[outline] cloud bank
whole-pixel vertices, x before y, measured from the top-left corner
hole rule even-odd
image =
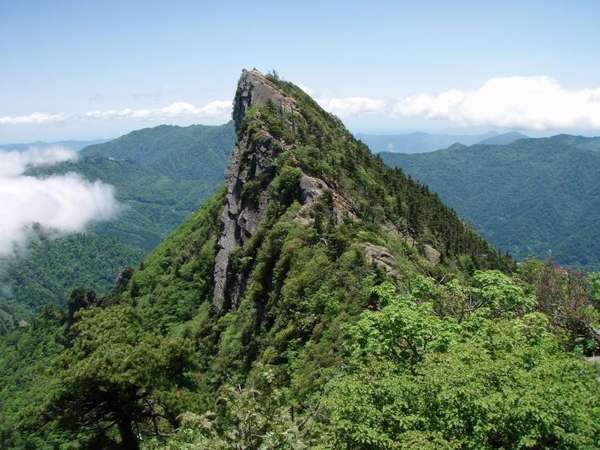
[[[38,178],[24,174],[27,168],[46,166],[77,158],[74,151],[63,148],[50,148],[48,149],[32,149],[22,152],[4,152],[0,150],[0,258],[4,259],[12,256],[24,247],[35,229],[43,231],[45,235],[52,237],[82,231],[92,222],[111,219],[118,212],[119,206],[114,197],[113,187],[100,182],[88,182],[75,173]]]
[[[231,101],[215,100],[200,107],[188,102],[176,102],[163,107],[155,108],[130,108],[99,110],[94,110],[82,113],[74,113],[68,114],[63,112],[55,113],[42,113],[38,112],[27,115],[15,116],[0,116],[0,126],[37,125],[43,125],[68,121],[87,120],[111,120],[126,119],[149,120],[169,120],[185,118],[199,120],[230,120],[232,105]]]
[[[425,119],[441,119],[450,121],[460,125],[541,131],[563,129],[600,129],[600,88],[567,89],[550,77],[542,76],[522,77],[521,76],[492,78],[475,90],[451,89],[438,94],[423,93],[398,99],[381,100],[364,97],[330,98],[317,99],[322,107],[342,118],[374,113],[389,118],[415,117]]]
[[[408,117],[448,120],[459,125],[528,130],[537,130],[600,129],[600,88],[569,89],[547,76],[516,76],[492,78],[479,87],[471,90],[452,89],[439,93],[422,93],[398,99],[380,99],[360,96],[342,97],[332,97],[316,96],[317,101],[326,110],[344,118],[369,115],[398,120]],[[0,116],[0,125],[41,125],[69,120],[112,120],[125,119],[148,120],[173,120],[182,119],[207,120],[229,120],[232,106],[230,101],[216,100],[199,107],[189,102],[178,102],[159,108],[129,108],[88,111],[80,114],[52,113],[37,113],[21,116]],[[309,94],[314,95],[313,89],[304,88]]]
[[[543,76],[536,77],[507,77],[491,79],[477,89],[471,91],[449,90],[436,95],[428,94],[421,94],[401,99],[393,105],[392,114],[396,116],[414,116],[432,119],[445,119],[465,125],[486,126],[501,128],[514,128],[526,130],[577,129],[600,129],[600,88],[578,89],[567,89],[551,78]]]

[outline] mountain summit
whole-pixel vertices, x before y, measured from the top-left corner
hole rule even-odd
[[[273,198],[272,184],[279,174],[293,174],[294,179],[288,180],[291,189],[289,201],[295,200],[302,206],[296,214],[301,223],[308,224],[315,219],[312,206],[327,198],[329,211],[336,226],[345,222],[379,221],[412,245],[419,243],[424,255],[437,262],[441,257],[455,257],[464,251],[477,260],[487,259],[487,265],[498,258],[497,254],[422,187],[410,182],[399,174],[388,171],[374,158],[369,155],[366,147],[353,139],[338,119],[324,111],[297,87],[272,76],[266,76],[255,70],[244,70],[239,80],[234,101],[233,116],[238,135],[226,175],[226,199],[221,215],[222,232],[218,240],[215,262],[213,303],[220,311],[225,303],[235,306],[239,303],[247,283],[247,273],[228,273],[231,255],[237,248],[241,248],[255,236]],[[381,190],[381,199],[373,193]]]
[[[296,110],[295,102],[271,81],[255,69],[251,71],[244,70],[238,84],[234,100],[233,117],[239,135],[226,172],[226,200],[221,216],[223,230],[218,241],[218,250],[215,258],[214,281],[214,303],[220,310],[224,303],[227,278],[227,269],[230,255],[235,248],[242,245],[255,234],[258,225],[264,214],[268,200],[268,192],[263,189],[252,198],[242,198],[242,192],[258,179],[261,185],[268,185],[276,174],[276,159],[282,147],[266,127],[259,128],[257,136],[250,136],[248,129],[241,131],[247,111],[251,108],[266,107],[290,114]],[[235,304],[242,292],[242,280],[238,279],[233,301]]]

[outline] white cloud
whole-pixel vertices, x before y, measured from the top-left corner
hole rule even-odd
[[[73,150],[62,147],[52,147],[50,148],[31,148],[26,151],[18,151],[2,152],[0,149],[0,179],[8,177],[18,176],[24,173],[28,167],[32,167],[47,166],[74,159],[78,156]]]
[[[91,111],[84,114],[83,117],[87,119],[118,119],[122,118],[137,119],[161,119],[187,117],[199,119],[226,119],[230,117],[232,106],[231,101],[213,101],[205,105],[199,107],[187,102],[177,102],[160,108],[144,109],[135,109],[129,108],[121,109],[99,110]]]
[[[215,100],[201,106],[197,106],[187,102],[176,102],[166,106],[157,108],[130,108],[99,110],[94,110],[79,114],[53,113],[36,113],[20,116],[0,116],[0,126],[33,125],[42,125],[73,120],[107,120],[128,119],[147,120],[154,119],[158,120],[184,118],[199,120],[227,120],[231,117],[232,101]]]
[[[450,90],[437,95],[427,94],[416,95],[399,100],[392,109],[392,114],[396,116],[413,116],[431,119],[446,119],[465,125],[532,130],[575,129],[600,129],[600,88],[582,89],[567,89],[551,78],[543,76],[533,77],[507,77],[490,79],[478,89],[470,91]]]
[[[569,89],[547,76],[516,76],[492,78],[477,89],[469,90],[451,89],[438,94],[423,93],[399,99],[380,99],[361,96],[332,97],[323,92],[315,97],[323,108],[343,118],[368,115],[390,119],[408,117],[449,120],[461,125],[530,130],[600,129],[600,88]],[[201,106],[186,102],[178,102],[156,108],[132,108],[96,110],[80,114],[51,113],[36,113],[26,116],[0,117],[0,125],[44,124],[68,120],[173,120],[177,119],[208,120],[227,120],[230,116],[232,106],[230,101],[216,100]],[[302,88],[311,95],[316,95],[312,89]]]
[[[551,78],[545,76],[492,78],[477,89],[471,90],[451,89],[438,94],[423,93],[395,100],[384,100],[365,97],[330,98],[317,98],[323,108],[341,117],[358,116],[368,114],[373,114],[389,118],[416,117],[424,119],[439,119],[448,120],[461,125],[512,129],[535,130],[582,129],[600,129],[600,88],[567,89]]]
[[[38,227],[51,237],[82,231],[92,222],[111,219],[118,211],[119,206],[114,197],[113,187],[100,182],[88,182],[76,174],[71,173],[41,178],[25,175],[26,168],[48,165],[76,158],[76,152],[63,148],[52,148],[48,149],[32,149],[22,152],[0,152],[0,258],[10,257],[24,247],[34,227]]]
[[[346,97],[344,98],[318,98],[317,101],[324,109],[332,113],[341,117],[347,117],[353,115],[358,115],[368,113],[384,112],[387,108],[386,101],[364,97]]]
[[[30,125],[32,124],[37,125],[61,122],[65,121],[68,118],[66,114],[62,113],[32,113],[32,114],[20,116],[0,116],[0,125]]]

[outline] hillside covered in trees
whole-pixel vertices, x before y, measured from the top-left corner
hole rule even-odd
[[[115,187],[117,198],[124,208],[113,221],[99,223],[87,232],[54,240],[45,239],[43,235],[33,241],[26,253],[17,259],[3,262],[0,268],[0,311],[0,331],[14,327],[18,319],[46,304],[65,305],[73,288],[85,286],[107,294],[114,285],[121,270],[139,263],[143,255],[152,249],[202,203],[223,182],[223,172],[234,141],[233,122],[222,126],[193,125],[188,127],[162,126],[135,131],[112,141],[88,146],[81,150],[79,160],[48,167],[31,170],[28,174],[40,177],[71,172],[77,173],[89,180],[101,180]]]
[[[0,339],[0,443],[8,448],[100,448],[389,449],[596,448],[600,443],[600,386],[597,369],[581,357],[598,349],[598,278],[555,269],[538,261],[516,266],[512,259],[495,250],[425,187],[386,165],[298,87],[273,75],[244,70],[238,84],[234,104],[236,141],[222,188],[154,249],[135,270],[125,272],[110,295],[100,296],[88,289],[73,290],[67,308],[45,307],[27,329],[14,331]]]
[[[600,138],[565,135],[559,135],[548,138],[522,139],[508,145],[475,145],[468,147],[457,145],[438,151],[426,154],[405,155],[381,153],[382,160],[391,166],[398,167],[415,179],[427,185],[497,247],[520,260],[530,256],[542,258],[573,267],[594,270],[600,269],[600,232],[597,225],[600,221],[600,187],[596,179],[600,170]]]

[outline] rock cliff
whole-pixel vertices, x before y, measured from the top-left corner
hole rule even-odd
[[[221,216],[222,232],[218,240],[214,269],[214,290],[213,305],[220,311],[225,304],[236,307],[244,291],[246,281],[241,274],[228,273],[230,256],[237,247],[244,245],[255,233],[260,222],[264,215],[269,200],[267,187],[275,176],[277,168],[277,157],[282,149],[289,150],[291,146],[273,136],[267,128],[261,128],[258,137],[243,129],[242,125],[247,111],[252,107],[260,107],[270,104],[282,112],[302,115],[293,98],[286,94],[264,75],[255,70],[243,70],[236,91],[233,108],[233,117],[238,135],[225,176],[226,200]],[[336,223],[340,224],[346,218],[353,220],[357,215],[354,205],[325,180],[302,173],[300,184],[303,207],[298,219],[306,221],[309,207],[325,192],[331,193],[332,208]],[[256,198],[245,198],[244,191],[249,182],[258,183],[260,187]]]
[[[233,150],[225,176],[226,194],[226,201],[221,218],[223,230],[218,242],[214,271],[214,294],[213,303],[219,311],[225,303],[228,284],[227,274],[229,258],[235,248],[242,245],[254,234],[266,208],[268,197],[268,190],[262,189],[258,195],[258,199],[244,199],[242,193],[247,181],[261,179],[267,184],[274,176],[276,169],[276,157],[281,145],[274,145],[274,137],[266,130],[262,130],[259,139],[252,139],[248,132],[240,132],[246,112],[252,106],[261,106],[271,102],[278,107],[289,112],[294,110],[294,101],[282,92],[267,78],[256,70],[248,71],[244,69],[239,81],[234,100],[233,117],[238,135],[238,140]],[[235,305],[244,289],[244,280],[237,280],[228,299],[231,304]]]

